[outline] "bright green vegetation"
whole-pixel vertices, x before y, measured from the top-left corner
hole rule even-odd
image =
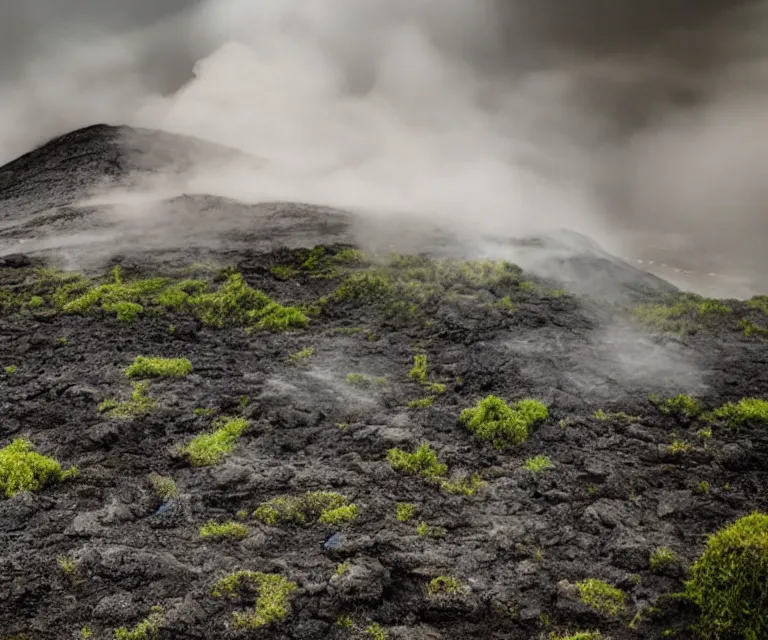
[[[396,519],[400,522],[406,523],[411,521],[415,517],[416,511],[415,505],[411,503],[400,503],[396,505]]]
[[[758,295],[749,300],[747,303],[750,307],[757,309],[768,315],[768,295]]]
[[[94,635],[92,629],[89,627],[85,627],[81,628],[80,633],[81,640],[90,640],[93,636]]]
[[[18,369],[15,365],[6,366],[4,370],[6,374],[11,375],[15,374]]]
[[[510,296],[505,296],[496,302],[495,306],[500,309],[510,312],[515,312],[517,309],[517,307],[512,300]]]
[[[106,313],[113,314],[122,322],[132,322],[149,310],[161,312],[168,311],[191,314],[197,317],[206,325],[219,328],[226,327],[244,327],[248,329],[283,331],[307,326],[309,319],[298,307],[283,306],[262,292],[250,287],[239,273],[228,272],[225,281],[214,290],[207,280],[186,279],[174,283],[168,278],[152,278],[125,282],[122,277],[120,267],[113,269],[111,282],[93,285],[83,278],[76,278],[59,284],[51,297],[51,301],[55,308],[63,313],[87,314],[99,309]]]
[[[422,443],[415,452],[411,453],[396,448],[388,451],[387,457],[392,467],[396,470],[411,475],[417,475],[423,478],[430,480],[442,477],[446,474],[448,469],[447,465],[439,462],[436,452],[432,449],[428,443]]]
[[[449,576],[438,576],[430,581],[426,587],[426,596],[431,599],[443,596],[449,596],[462,594],[465,589],[461,582],[454,578]]]
[[[74,560],[66,556],[58,556],[56,560],[59,568],[64,575],[65,575],[72,585],[77,585],[80,581],[78,577],[78,565]]]
[[[612,616],[616,616],[624,613],[626,609],[625,600],[625,593],[603,581],[595,579],[587,579],[577,584],[581,601],[586,605],[602,613]]]
[[[475,474],[469,478],[460,478],[451,480],[447,478],[448,466],[439,462],[436,452],[432,449],[428,443],[422,443],[417,450],[412,453],[396,448],[389,450],[387,454],[388,461],[394,470],[410,475],[419,476],[428,482],[436,484],[447,493],[470,496],[475,494],[484,484],[479,475]]]
[[[654,573],[662,573],[667,569],[677,564],[678,560],[676,555],[673,550],[667,547],[661,547],[654,550],[650,555],[649,562],[650,570]]]
[[[427,356],[423,354],[419,354],[414,357],[414,364],[409,373],[409,378],[413,379],[422,384],[426,383],[427,373]]]
[[[547,407],[539,401],[531,399],[524,399],[510,405],[500,398],[491,395],[478,402],[474,408],[465,409],[460,416],[460,421],[464,424],[478,437],[489,442],[497,449],[501,450],[510,445],[523,443],[528,437],[529,430],[532,426],[548,417]]]
[[[373,623],[365,629],[366,634],[373,640],[387,640],[389,636],[383,627],[377,623]]]
[[[348,385],[362,388],[368,388],[374,385],[383,386],[387,384],[387,379],[384,377],[379,377],[373,378],[367,374],[355,373],[351,373],[346,376],[346,382]]]
[[[634,317],[642,323],[665,332],[681,334],[694,333],[702,328],[702,323],[713,317],[721,317],[731,312],[731,308],[722,302],[718,300],[704,298],[695,294],[687,293],[667,304],[654,304],[640,305],[634,309]]]
[[[316,491],[296,496],[279,496],[261,504],[254,513],[254,517],[268,525],[273,526],[279,523],[292,523],[301,525],[316,521],[331,524],[354,520],[358,514],[358,509],[354,504],[350,504],[347,497],[339,493]]]
[[[166,501],[178,497],[179,493],[175,482],[172,478],[160,475],[154,472],[149,475],[148,480],[159,499]]]
[[[137,378],[164,377],[183,377],[191,373],[193,369],[191,362],[185,358],[168,358],[137,356],[132,364],[124,371],[128,377]]]
[[[550,640],[603,640],[602,634],[598,631],[591,631],[589,632],[577,632],[573,634],[565,636],[556,634],[554,633],[550,634]]]
[[[220,463],[233,449],[238,439],[249,426],[249,421],[243,418],[231,418],[223,417],[216,420],[213,424],[213,431],[197,436],[184,447],[181,452],[193,466],[208,466]]]
[[[701,415],[704,409],[703,405],[697,400],[689,395],[681,394],[668,399],[661,400],[652,395],[650,399],[660,412],[664,415],[691,420]]]
[[[287,361],[294,364],[300,364],[305,362],[315,355],[315,347],[308,347],[292,354],[288,357]]]
[[[101,403],[98,408],[99,411],[111,417],[124,419],[136,417],[150,413],[157,405],[157,401],[148,396],[147,391],[150,383],[146,382],[136,382],[132,384],[132,391],[130,400],[122,402],[118,402],[115,400],[107,400]]]
[[[738,520],[709,537],[705,551],[691,568],[690,577],[685,586],[685,596],[700,608],[701,614],[697,627],[698,635],[705,640],[717,640],[721,638],[741,638],[756,640],[768,636],[768,515],[756,512]]]
[[[444,537],[446,532],[444,528],[430,525],[423,521],[417,524],[416,528],[416,532],[419,537],[428,537],[439,538]]]
[[[333,509],[329,509],[320,514],[319,522],[326,524],[339,524],[353,521],[358,518],[359,512],[357,507],[354,503],[349,505],[343,506]]]
[[[413,400],[408,403],[408,407],[414,409],[423,409],[428,408],[432,406],[435,400],[435,396],[428,396],[428,397],[420,399]]]
[[[331,297],[332,301],[359,304],[376,304],[381,312],[391,317],[416,318],[428,303],[442,299],[481,294],[491,298],[489,290],[504,286],[517,289],[520,271],[517,267],[505,262],[481,261],[460,261],[449,259],[435,259],[424,256],[402,256],[394,255],[388,264],[355,271],[347,276]]]
[[[753,398],[745,398],[736,403],[728,403],[716,409],[710,413],[704,415],[705,420],[726,425],[732,428],[737,428],[746,425],[768,425],[768,400]]]
[[[739,327],[747,337],[757,337],[765,339],[768,338],[768,328],[760,326],[748,319],[744,319],[740,322]]]
[[[446,389],[446,385],[441,383],[434,382],[427,385],[428,391],[433,394],[438,395],[445,393]]]
[[[697,435],[703,440],[707,440],[711,439],[713,434],[712,429],[711,427],[706,427],[697,431]]]
[[[705,495],[709,494],[710,490],[710,483],[707,481],[699,481],[695,488],[695,492]]]
[[[76,466],[64,471],[58,461],[50,457],[45,456],[36,452],[32,443],[24,438],[17,438],[0,450],[0,490],[6,497],[10,498],[22,492],[37,492],[52,483],[62,481],[77,476],[78,472]]]
[[[348,561],[339,564],[336,568],[335,575],[340,577],[346,575],[350,570],[350,564]]]
[[[200,528],[199,533],[201,537],[242,539],[248,536],[249,532],[248,528],[243,524],[235,522],[217,523],[213,521],[209,521]]]
[[[336,626],[346,629],[351,629],[354,625],[354,621],[350,616],[342,614],[338,616],[336,622]]]
[[[524,464],[525,469],[535,474],[548,470],[555,466],[547,456],[540,455],[527,459]]]
[[[254,630],[281,621],[289,615],[291,610],[289,599],[291,594],[297,589],[297,584],[288,580],[279,574],[267,574],[245,570],[233,573],[217,581],[214,585],[211,593],[214,598],[226,597],[235,598],[241,590],[247,588],[256,590],[257,597],[254,611],[238,612],[233,613],[233,625],[235,629]]]
[[[690,451],[691,445],[681,440],[674,440],[667,448],[668,452],[673,455],[681,455]]]
[[[156,640],[159,636],[159,629],[164,620],[164,613],[162,608],[158,607],[153,607],[150,614],[146,619],[139,623],[130,632],[126,627],[122,627],[114,631],[114,640]]]

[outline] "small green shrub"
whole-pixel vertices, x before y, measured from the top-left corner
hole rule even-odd
[[[168,358],[137,356],[132,364],[124,371],[128,377],[137,378],[164,377],[183,377],[191,373],[193,369],[191,362],[185,358]]]
[[[254,517],[270,526],[286,522],[297,524],[305,524],[316,521],[331,524],[346,522],[356,519],[359,510],[354,504],[350,504],[347,497],[338,493],[317,491],[295,496],[279,496],[261,504],[254,513]]]
[[[428,443],[422,443],[415,452],[409,453],[397,448],[389,450],[387,454],[388,461],[394,470],[410,475],[418,476],[431,483],[437,484],[440,488],[448,493],[459,495],[474,495],[484,484],[479,475],[475,474],[469,478],[460,478],[451,480],[445,477],[448,471],[447,465],[440,463],[436,453]]]
[[[153,472],[148,477],[149,482],[156,494],[161,500],[166,501],[178,497],[179,493],[175,482],[172,478],[160,475]]]
[[[419,354],[414,357],[414,364],[409,373],[409,378],[413,379],[422,384],[426,383],[427,373],[427,356],[423,354]]]
[[[460,414],[460,421],[464,424],[478,437],[489,442],[496,448],[500,450],[505,448],[511,444],[520,444],[527,439],[530,428],[538,422],[547,418],[548,411],[545,405],[536,400],[528,399],[519,401],[511,406],[498,397],[491,395],[479,401],[474,408],[466,409]]]
[[[135,626],[131,632],[126,627],[122,627],[114,631],[114,640],[156,640],[159,636],[159,629],[164,620],[164,614],[162,608],[158,607],[153,607],[149,616],[144,620]]]
[[[350,616],[342,614],[338,616],[336,622],[336,626],[346,629],[351,629],[354,625],[354,621]]]
[[[210,466],[220,463],[233,449],[238,439],[249,426],[249,421],[243,418],[227,418],[223,417],[216,420],[213,425],[214,429],[212,432],[199,435],[180,451],[186,457],[193,466]]]
[[[268,574],[249,571],[238,571],[223,578],[216,582],[212,589],[212,596],[216,598],[225,597],[236,598],[239,591],[247,587],[257,590],[256,604],[254,611],[242,612],[234,612],[233,617],[233,625],[235,629],[254,630],[285,619],[291,613],[290,596],[298,587],[296,583],[290,581],[278,574]]]
[[[705,419],[712,422],[720,423],[733,428],[737,428],[746,425],[768,425],[768,400],[753,398],[745,398],[736,403],[728,403],[705,415]]]
[[[691,568],[690,578],[685,585],[685,596],[699,607],[701,614],[697,627],[698,635],[705,640],[718,640],[722,638],[740,638],[755,640],[767,637],[768,631],[768,515],[756,512],[738,520],[710,536],[705,551]]]
[[[92,636],[94,635],[93,630],[89,627],[82,627],[80,631],[80,636],[81,640],[89,640],[94,637]]]
[[[45,300],[40,296],[32,296],[27,303],[29,308],[36,309],[41,307],[45,305]]]
[[[299,364],[305,362],[315,355],[315,351],[314,347],[308,347],[290,355],[287,360],[291,363],[295,364]]]
[[[681,455],[690,451],[691,447],[690,444],[680,440],[675,440],[667,447],[667,451],[672,455]]]
[[[415,517],[416,511],[415,505],[408,503],[401,503],[396,505],[396,519],[400,522],[406,523],[411,521]]]
[[[432,526],[427,523],[422,521],[416,525],[416,532],[419,537],[426,537],[439,538],[444,537],[446,532],[444,528],[435,526]]]
[[[80,583],[79,576],[78,577],[79,571],[77,563],[72,558],[65,556],[58,556],[56,560],[59,568],[64,575],[65,575],[72,585],[76,585]]]
[[[452,577],[446,576],[438,576],[429,582],[426,587],[426,594],[428,598],[432,599],[444,596],[450,596],[462,594],[465,590],[461,582]]]
[[[235,522],[229,522],[220,524],[213,521],[209,521],[200,528],[199,533],[201,537],[242,539],[248,536],[249,532],[248,528],[243,524]]]
[[[553,464],[547,456],[540,455],[527,459],[524,464],[525,469],[535,474],[540,473],[549,469],[553,468]]]
[[[440,488],[449,494],[469,496],[475,495],[485,484],[480,475],[476,473],[467,478],[445,479],[441,479],[439,483]]]
[[[434,403],[435,398],[434,396],[430,396],[422,399],[413,400],[408,403],[408,407],[414,409],[423,409],[431,407]]]
[[[651,554],[649,560],[649,564],[651,572],[656,573],[662,573],[674,565],[678,562],[676,554],[669,547],[661,547],[654,550]]]
[[[18,370],[17,366],[13,365],[12,365],[5,367],[5,369],[4,370],[6,374],[11,375],[15,374]]]
[[[330,509],[323,512],[320,516],[319,521],[324,524],[339,524],[352,521],[357,518],[359,513],[356,505],[350,504],[351,505],[342,506],[335,509]]]
[[[111,417],[125,419],[141,416],[151,412],[157,405],[157,401],[148,396],[147,391],[149,387],[149,383],[145,381],[143,382],[136,382],[132,384],[132,391],[130,400],[122,402],[118,402],[114,400],[106,400],[100,404],[98,410]]]
[[[394,297],[395,291],[392,281],[388,276],[364,272],[351,275],[334,293],[334,298],[340,301],[351,302],[385,302],[389,301]]]
[[[581,601],[586,605],[606,615],[615,616],[622,614],[626,611],[625,596],[624,592],[614,587],[603,581],[595,579],[588,579],[576,584],[578,589]]]
[[[297,307],[284,306],[276,302],[271,302],[262,309],[248,312],[248,319],[254,322],[256,329],[277,332],[284,332],[292,329],[305,328],[309,323],[309,319],[303,311]]]
[[[438,395],[445,393],[446,389],[446,385],[441,383],[430,383],[427,387],[428,391],[433,394]]]
[[[368,636],[374,640],[387,640],[389,636],[383,627],[377,623],[373,623],[367,627],[365,631]]]
[[[350,564],[348,561],[339,564],[336,568],[335,575],[340,577],[346,575],[350,570]]]
[[[550,634],[550,640],[604,640],[600,631],[591,631],[589,632],[577,632],[567,636],[555,634],[555,633]]]
[[[18,438],[0,450],[0,490],[6,497],[10,498],[22,492],[35,492],[52,483],[62,481],[76,476],[78,472],[76,467],[64,471],[55,459],[40,454],[35,451],[32,443],[26,439]]]
[[[447,465],[440,463],[436,453],[428,443],[422,443],[415,452],[409,453],[397,448],[389,450],[387,455],[390,465],[396,470],[411,475],[417,475],[427,479],[434,479],[445,475],[448,469]]]
[[[688,395],[680,394],[671,398],[661,401],[653,397],[651,399],[661,413],[665,415],[673,416],[678,418],[693,419],[699,416],[703,411],[703,406],[699,401]]]

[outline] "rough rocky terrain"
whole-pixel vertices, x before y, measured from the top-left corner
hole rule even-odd
[[[695,415],[660,410],[659,401],[688,393],[710,411],[729,402],[768,396],[768,307],[763,299],[715,303],[690,296],[609,256],[576,235],[495,243],[498,258],[507,244],[523,268],[482,261],[449,233],[417,228],[362,233],[353,215],[291,204],[249,206],[183,195],[168,224],[185,228],[206,215],[244,225],[234,229],[221,221],[216,243],[121,244],[118,252],[96,251],[100,264],[84,260],[87,283],[65,269],[94,239],[83,232],[106,224],[103,210],[71,208],[89,187],[135,174],[136,148],[125,154],[125,133],[99,126],[67,137],[0,170],[0,417],[0,448],[20,436],[79,475],[0,501],[0,638],[254,638],[550,638],[593,630],[611,639],[691,638],[696,609],[673,597],[709,535],[740,516],[768,508],[764,472],[768,459],[768,430],[751,422],[736,428]],[[498,450],[469,431],[460,414],[491,394],[511,403],[531,397],[547,406],[548,416],[532,425],[528,440]],[[188,297],[172,304],[159,296],[191,278],[211,296],[239,281],[283,305],[294,306],[307,320],[268,330],[242,315],[249,302],[203,306]],[[216,581],[239,570],[278,575],[293,584],[280,619],[251,630],[236,630],[232,612],[253,611],[261,592],[245,589],[234,599],[212,596]],[[358,508],[351,521],[269,522],[256,511],[274,497],[336,491]],[[135,382],[124,372],[138,356],[189,359],[193,371],[184,376],[149,378],[145,408],[114,417],[105,401],[127,402]],[[244,418],[248,425],[218,465],[194,466],[181,450],[194,438],[222,424],[221,419]],[[425,442],[448,468],[437,482],[393,469],[391,449],[413,452]],[[593,578],[622,591],[623,607],[607,613],[585,604],[574,585]],[[115,294],[136,307],[110,307],[106,297],[72,305],[98,283],[127,287],[152,277],[168,280]],[[209,521],[239,523],[246,531],[220,539],[200,534]],[[433,593],[439,575],[459,581],[457,593]],[[671,548],[674,559],[652,569],[649,557],[659,548]],[[142,132],[173,157],[176,141]],[[158,490],[157,476],[174,479],[177,492]],[[59,234],[77,238],[63,250],[50,241]],[[146,635],[114,635],[121,627],[141,633],[143,619]],[[405,257],[422,246],[434,257]],[[411,370],[426,356],[424,375]],[[530,463],[545,455],[551,466]]]

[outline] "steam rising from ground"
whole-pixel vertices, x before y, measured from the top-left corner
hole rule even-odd
[[[3,59],[0,113],[0,161],[8,160],[49,137],[75,127],[103,121],[161,128],[236,147],[267,161],[260,172],[234,161],[199,168],[180,177],[160,176],[144,189],[164,194],[207,193],[253,202],[276,200],[312,202],[384,216],[396,213],[435,218],[479,235],[519,234],[559,225],[584,232],[621,254],[642,250],[699,270],[766,270],[759,238],[764,237],[768,145],[763,116],[766,84],[764,6],[754,2],[749,14],[733,11],[713,21],[688,15],[690,30],[665,33],[665,9],[657,9],[659,26],[625,49],[614,46],[636,17],[640,0],[613,3],[619,10],[591,15],[595,2],[585,1],[582,16],[541,3],[482,0],[294,0],[208,0],[146,27],[110,33],[74,22],[42,38],[14,65]],[[596,23],[595,32],[573,37],[570,24]],[[614,42],[598,53],[583,44],[603,39]],[[34,6],[45,16],[42,0]]]

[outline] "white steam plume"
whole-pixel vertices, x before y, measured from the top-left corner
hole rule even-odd
[[[382,213],[397,211],[416,216],[435,216],[486,234],[529,232],[541,227],[564,226],[588,233],[613,249],[638,250],[638,241],[655,246],[661,260],[670,252],[698,261],[702,248],[714,259],[703,268],[717,270],[725,264],[764,267],[762,249],[748,241],[765,231],[764,199],[767,142],[760,106],[766,97],[762,44],[766,32],[762,3],[755,3],[747,19],[735,12],[715,22],[689,20],[694,37],[676,32],[664,39],[661,28],[632,42],[632,49],[616,48],[641,2],[616,2],[617,9],[593,15],[595,2],[565,11],[531,0],[505,3],[491,0],[260,0],[208,0],[151,27],[106,36],[76,25],[59,30],[18,64],[0,87],[0,160],[10,158],[50,136],[97,120],[157,127],[237,147],[268,161],[262,172],[231,165],[195,172],[173,188],[223,195],[249,201],[296,200]],[[575,24],[597,24],[592,33],[572,35]],[[183,82],[196,60],[195,77],[175,94],[167,93]],[[614,42],[603,51],[583,44],[602,39]],[[667,9],[655,8],[663,27]]]

